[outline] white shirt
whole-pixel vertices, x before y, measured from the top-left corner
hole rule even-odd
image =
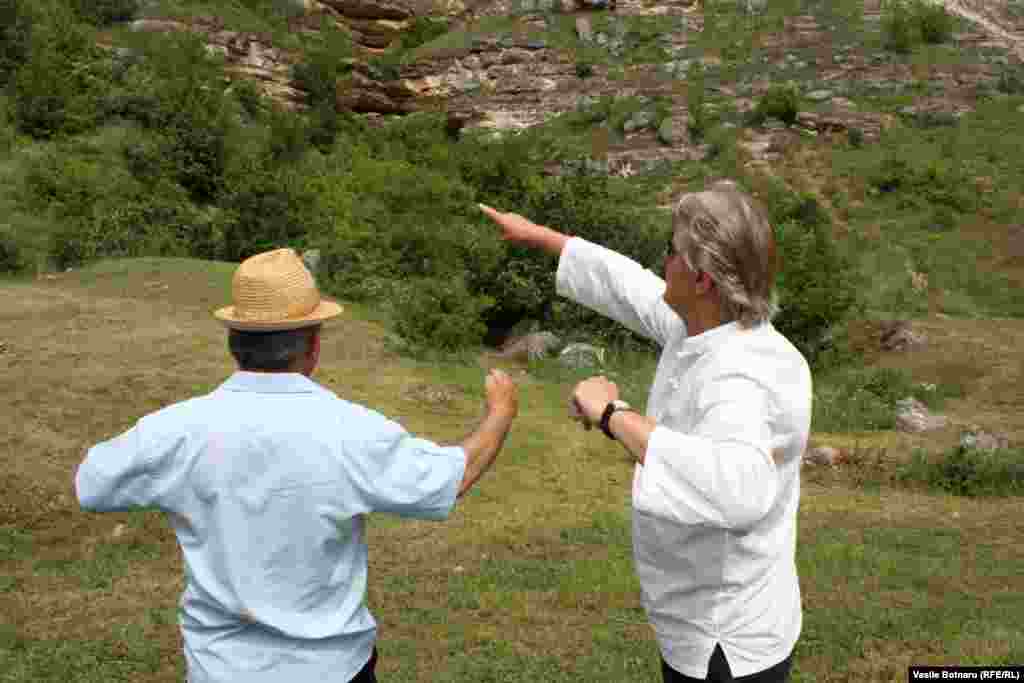
[[[732,322],[688,338],[685,323],[663,300],[665,281],[628,258],[579,238],[570,238],[561,254],[556,277],[558,293],[607,316],[663,346],[645,412],[656,421],[641,465],[636,465],[632,490],[634,558],[644,605],[667,664],[686,676],[704,679],[715,644],[720,644],[734,676],[748,676],[774,666],[790,654],[800,634],[802,613],[795,559],[800,460],[809,436],[812,394],[810,369],[800,352],[768,322],[747,330]]]
[[[349,680],[369,661],[376,638],[376,624],[366,606],[367,562],[364,516],[375,511],[426,519],[444,519],[452,510],[466,462],[462,447],[445,447],[417,437],[378,413],[342,399],[309,378],[296,373],[236,372],[210,394],[171,405],[144,417],[120,436],[93,446],[76,473],[76,491],[82,507],[100,512],[152,506],[167,512],[183,552],[186,587],[181,599],[180,621],[189,683],[282,683]]]

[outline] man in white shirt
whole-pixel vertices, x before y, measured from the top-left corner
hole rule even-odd
[[[482,205],[480,209],[501,227],[504,240],[543,249],[559,257],[556,279],[558,293],[607,316],[658,343],[663,348],[644,416],[619,400],[617,386],[602,376],[581,381],[571,394],[575,413],[587,426],[597,423],[608,437],[620,441],[637,460],[632,490],[634,558],[644,605],[660,646],[664,681],[746,681],[765,683],[787,680],[802,618],[795,554],[800,459],[809,437],[812,393],[810,369],[800,352],[771,326],[776,264],[772,229],[760,208],[731,182],[719,182],[702,192],[683,195],[673,210],[673,234],[664,264],[665,280],[626,257],[586,241]]]
[[[368,560],[363,517],[373,511],[426,519],[442,519],[495,460],[517,411],[516,387],[505,373],[493,369],[485,381],[486,414],[478,427],[458,445],[442,446],[414,436],[379,413],[339,397],[310,378],[319,361],[321,323],[343,311],[337,303],[321,299],[312,277],[293,250],[281,249],[247,258],[236,270],[233,283],[234,304],[214,313],[229,329],[229,347],[240,368],[214,391],[146,415],[124,434],[91,447],[75,478],[77,496],[83,508],[100,512],[152,506],[166,512],[182,549],[186,581],[179,614],[189,683],[293,683],[319,681],[375,683],[376,624],[365,604]]]

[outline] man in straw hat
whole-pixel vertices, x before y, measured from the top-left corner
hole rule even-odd
[[[233,304],[214,312],[229,330],[229,347],[240,369],[210,394],[175,404],[146,416],[120,436],[92,447],[76,475],[76,491],[83,508],[100,512],[152,506],[167,512],[185,557],[186,587],[181,600],[180,618],[189,683],[296,683],[310,681],[374,681],[376,623],[364,604],[367,580],[367,553],[363,515],[377,511],[425,519],[443,519],[495,460],[517,411],[516,387],[506,374],[493,369],[485,379],[485,415],[480,425],[457,446],[442,446],[414,436],[380,414],[339,397],[310,379],[319,361],[321,323],[343,312],[339,304],[321,298],[312,276],[292,249],[280,249],[251,257],[239,265],[233,279]]]
[[[632,491],[634,556],[643,602],[659,642],[665,683],[698,681],[772,683],[786,681],[802,618],[795,554],[800,459],[810,433],[811,375],[804,357],[769,323],[774,307],[775,246],[771,226],[754,200],[730,182],[720,182],[703,192],[684,194],[672,212],[673,234],[664,258],[664,279],[626,257],[587,241],[482,205],[482,211],[499,225],[505,240],[545,250],[558,257],[556,291],[659,343],[662,352],[643,416],[619,399],[617,386],[601,375],[578,383],[571,395],[572,414],[622,444],[636,460]]]

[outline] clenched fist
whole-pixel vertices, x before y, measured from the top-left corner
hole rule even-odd
[[[485,379],[485,400],[488,413],[495,414],[500,414],[507,417],[515,417],[518,409],[517,396],[517,386],[508,374],[499,369],[491,369]]]

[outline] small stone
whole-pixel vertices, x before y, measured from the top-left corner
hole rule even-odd
[[[960,440],[960,445],[965,448],[986,451],[992,451],[1009,448],[1009,438],[1004,434],[998,433],[994,434],[983,431],[974,426],[972,429],[963,433]]]
[[[842,450],[827,446],[820,446],[805,451],[803,458],[804,462],[811,465],[819,465],[834,466],[840,464],[844,459]]]
[[[312,249],[302,253],[302,259],[307,269],[312,274],[315,279],[318,276],[321,259],[321,253],[319,249]]]
[[[896,428],[900,431],[914,433],[919,433],[944,428],[949,420],[943,416],[931,415],[923,403],[909,396],[897,402]]]
[[[568,345],[559,355],[559,359],[563,364],[573,368],[593,367],[604,364],[605,354],[604,349],[589,344],[581,343],[574,343]]]
[[[126,529],[126,525],[122,523],[118,523],[115,527],[112,533],[111,532],[111,537],[115,538],[119,538],[125,533]]]
[[[833,95],[832,91],[823,89],[821,90],[816,90],[809,92],[806,96],[807,99],[817,102],[821,102],[831,98]]]

